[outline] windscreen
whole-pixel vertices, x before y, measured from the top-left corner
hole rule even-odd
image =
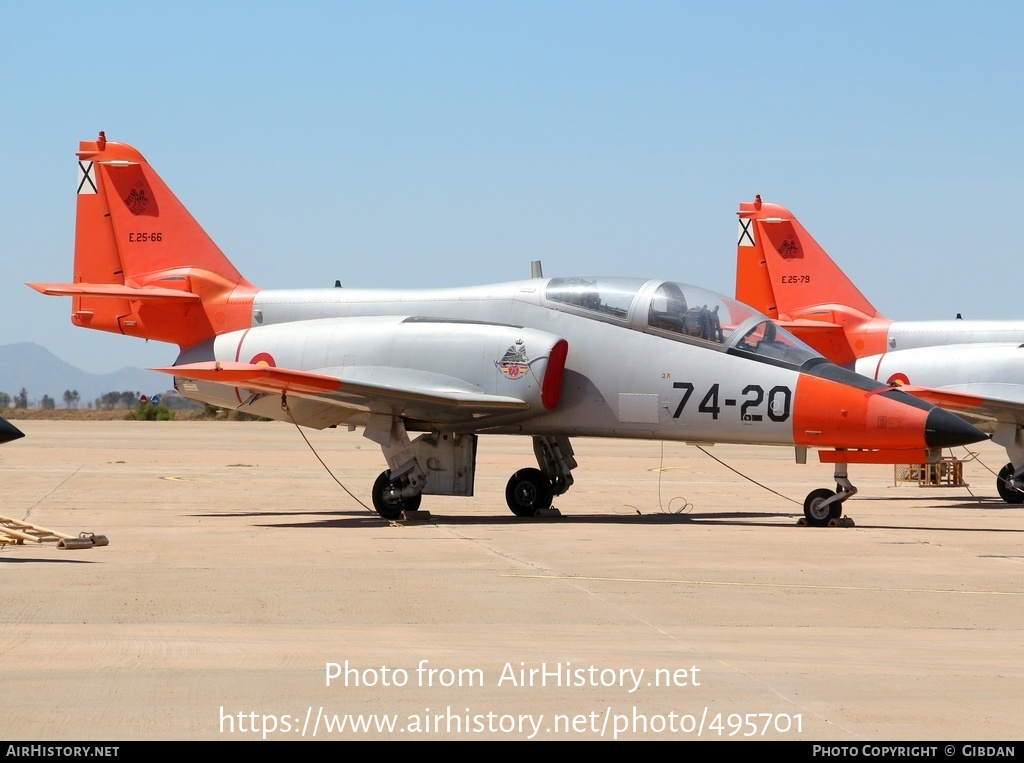
[[[554,278],[549,281],[545,294],[547,299],[587,310],[624,321],[628,316],[629,308],[636,294],[645,281],[641,279],[606,277],[576,277],[572,278]]]
[[[659,286],[652,297],[648,317],[649,327],[691,338],[718,344],[728,351],[749,356],[775,364],[799,368],[809,359],[819,357],[817,353],[766,317],[744,304],[710,291],[678,282],[665,282]]]
[[[756,313],[750,307],[718,294],[682,283],[665,282],[655,291],[650,304],[648,322],[651,327],[693,338],[725,344],[735,329]]]

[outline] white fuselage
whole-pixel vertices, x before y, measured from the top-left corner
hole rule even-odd
[[[540,383],[531,373],[512,379],[494,370],[505,352],[520,338],[531,358],[544,349],[543,336],[566,339],[569,347],[558,408],[496,417],[491,423],[453,424],[450,429],[530,434],[546,434],[788,444],[793,442],[792,416],[798,372],[793,367],[757,362],[725,352],[722,343],[668,335],[648,327],[648,309],[658,281],[636,281],[636,295],[625,314],[607,315],[550,302],[543,294],[544,278],[525,281],[455,289],[417,290],[263,290],[254,299],[252,329],[225,334],[181,354],[178,364],[208,360],[249,362],[260,356],[271,356],[277,366],[327,372],[345,380],[346,368],[411,368],[488,385],[489,394],[528,398],[529,387]],[[443,322],[417,324],[424,332],[422,341],[395,340],[394,325],[411,316],[502,325],[503,330],[489,348],[451,354],[440,352],[444,337],[455,329]],[[263,398],[246,403],[248,392],[194,383],[187,396],[270,416],[279,405],[276,399]],[[340,423],[363,424],[368,413],[395,411],[351,410],[334,406],[307,406],[302,423],[320,427]],[[377,336],[375,324],[391,316],[391,327]]]
[[[942,348],[954,345],[969,345],[985,343],[1024,343],[1024,321],[978,321],[956,320],[936,320],[934,321],[908,321],[894,322],[888,327],[887,338],[887,352],[924,348]]]

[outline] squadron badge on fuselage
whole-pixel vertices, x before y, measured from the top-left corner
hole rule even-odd
[[[495,361],[495,365],[504,376],[509,379],[515,379],[519,378],[527,372],[529,368],[529,360],[526,353],[524,341],[520,339],[514,345],[510,346],[500,361]]]

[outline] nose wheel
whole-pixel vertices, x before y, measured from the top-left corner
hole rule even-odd
[[[534,468],[524,468],[512,475],[507,484],[505,493],[508,506],[516,516],[525,517],[533,517],[538,510],[550,508],[553,498],[553,491],[551,483],[544,473]]]
[[[858,492],[857,488],[848,480],[846,464],[836,463],[835,468],[836,492],[825,488],[815,490],[808,494],[804,502],[804,515],[808,526],[823,527],[828,526],[832,520],[838,520],[842,515],[844,502]]]
[[[808,494],[804,502],[804,515],[808,525],[822,527],[827,526],[830,520],[839,518],[842,513],[842,505],[838,493],[828,489],[824,488],[815,490]]]

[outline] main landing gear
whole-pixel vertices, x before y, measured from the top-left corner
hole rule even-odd
[[[374,508],[381,517],[390,520],[399,519],[403,511],[413,511],[418,510],[422,497],[421,493],[408,497],[402,497],[402,485],[400,481],[391,482],[391,470],[386,470],[378,476],[373,485],[371,495]]]
[[[505,494],[507,505],[516,516],[525,517],[533,517],[538,510],[550,508],[553,498],[553,491],[551,481],[537,468],[525,468],[514,473],[507,483]]]
[[[564,494],[574,482],[571,472],[577,465],[568,437],[562,436],[553,437],[533,436],[534,451],[540,468],[525,468],[514,473],[507,483],[505,494],[507,505],[516,516],[525,517],[535,516],[537,512],[550,508],[554,496]]]
[[[818,489],[809,493],[804,502],[804,514],[806,521],[809,526],[821,527],[828,526],[831,521],[840,519],[842,512],[842,504],[859,491],[847,478],[847,464],[836,463],[834,475],[837,484],[835,492],[826,488]]]
[[[426,477],[417,458],[416,450],[409,438],[403,421],[397,417],[376,414],[371,416],[363,435],[379,444],[390,468],[381,473],[374,482],[371,493],[373,507],[381,517],[391,520],[400,518],[404,511],[414,511],[419,507],[422,493],[426,485]]]
[[[1015,477],[1016,470],[1011,462],[1006,464],[999,472],[996,483],[997,490],[1001,498],[1008,504],[1019,504],[1024,503],[1024,481],[1019,477]]]
[[[477,436],[437,431],[423,434],[411,442],[402,418],[375,413],[369,419],[363,435],[380,445],[389,468],[377,477],[371,492],[373,507],[382,518],[392,520],[419,509],[423,494],[471,496],[474,491]],[[551,507],[553,498],[566,492],[573,483],[572,470],[577,464],[567,436],[533,436],[533,447],[539,468],[523,468],[511,476],[506,488],[506,502],[515,516],[530,517]]]
[[[999,495],[1007,504],[1019,504],[1024,503],[1024,427],[1011,423],[997,424],[992,436],[992,441],[1005,448],[1011,461],[1000,470],[996,480],[996,487]],[[1019,468],[1015,467],[1014,463],[1023,465]]]

